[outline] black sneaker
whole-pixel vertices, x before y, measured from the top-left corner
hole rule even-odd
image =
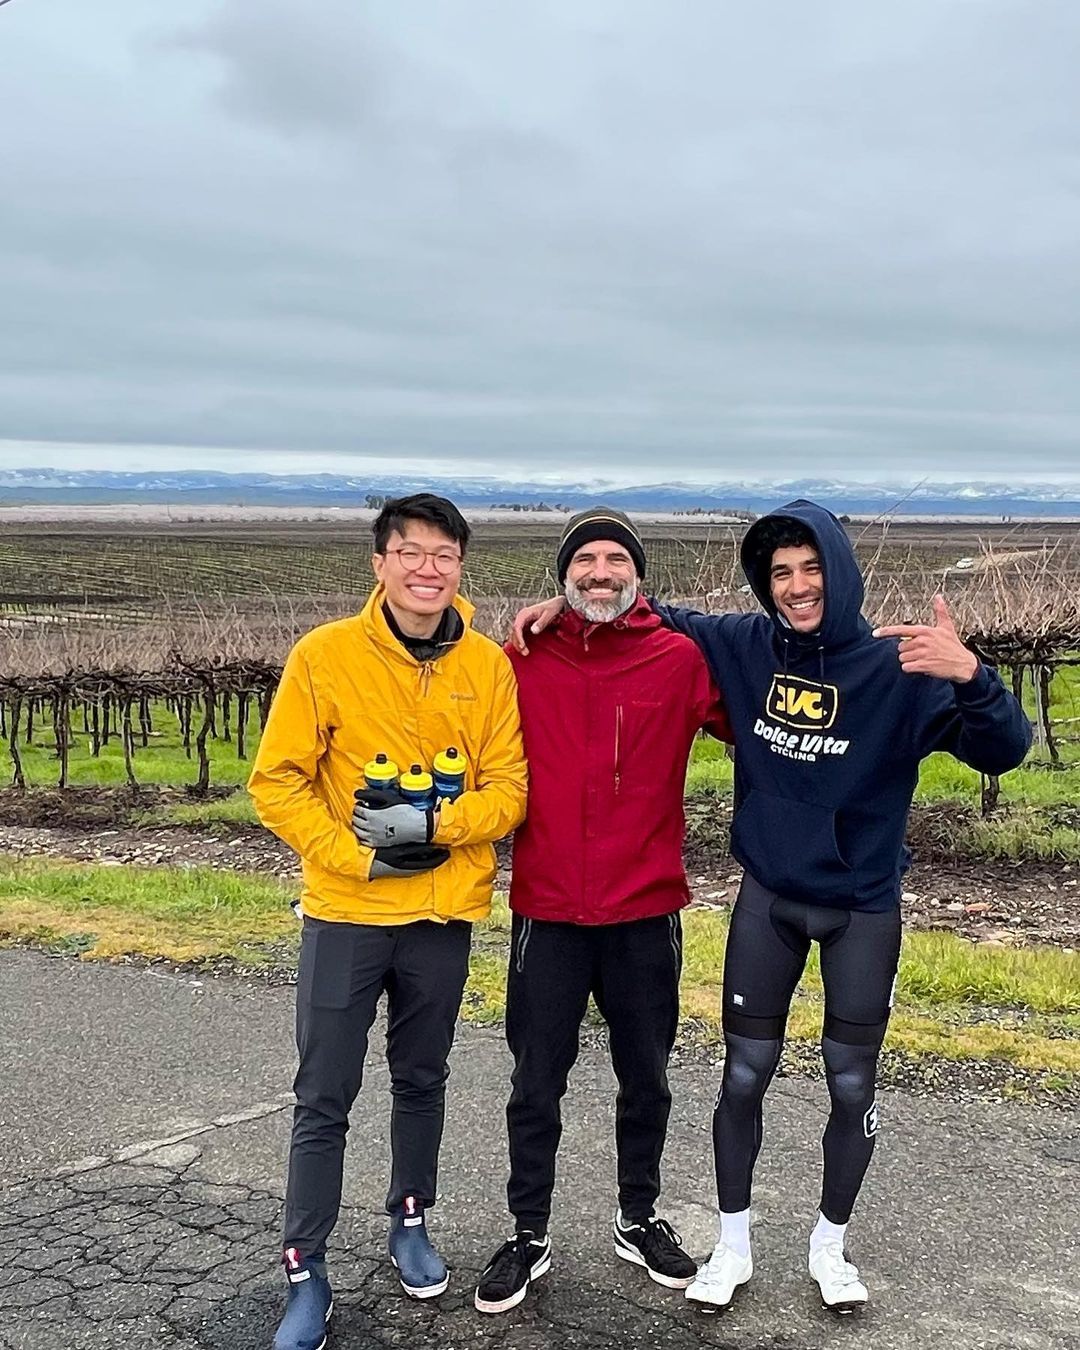
[[[620,1211],[616,1215],[613,1226],[613,1236],[616,1255],[629,1262],[645,1267],[651,1279],[668,1288],[685,1290],[693,1281],[697,1272],[696,1264],[682,1249],[682,1240],[667,1221],[650,1216],[640,1221],[625,1221]]]
[[[479,1312],[491,1314],[505,1312],[520,1303],[526,1296],[530,1283],[549,1271],[551,1260],[550,1237],[538,1238],[531,1230],[522,1230],[498,1249],[482,1274],[475,1292],[474,1303]]]

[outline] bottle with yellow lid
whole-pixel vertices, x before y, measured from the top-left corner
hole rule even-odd
[[[465,781],[467,769],[467,758],[455,747],[451,746],[435,755],[433,766],[434,790],[438,798],[453,801],[465,791]]]
[[[405,800],[419,810],[425,811],[435,806],[435,795],[432,775],[419,764],[413,764],[409,771],[401,774],[398,785],[400,793]]]
[[[391,789],[397,785],[399,774],[398,766],[384,752],[380,752],[375,755],[374,759],[367,762],[364,767],[364,777],[366,785],[369,789]]]

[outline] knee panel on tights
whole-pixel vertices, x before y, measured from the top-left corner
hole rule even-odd
[[[722,1085],[722,1094],[747,1100],[761,1099],[778,1065],[783,1041],[751,1038],[729,1034],[725,1038],[726,1053]]]
[[[828,1087],[834,1110],[841,1112],[850,1118],[862,1116],[865,1137],[871,1137],[876,1131],[876,1113],[874,1109],[878,1052],[877,1045],[849,1045],[826,1038],[821,1041]]]

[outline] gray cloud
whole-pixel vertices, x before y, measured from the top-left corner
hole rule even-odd
[[[508,471],[634,472],[641,476],[782,476],[802,469],[855,476],[1033,477],[1077,471],[1080,440],[1080,271],[1079,11],[1068,1],[916,0],[902,7],[789,0],[739,8],[686,0],[424,6],[327,0],[308,8],[283,0],[201,0],[179,9],[120,0],[102,8],[61,0],[47,7],[19,2],[0,11],[0,52],[11,55],[0,91],[0,174],[18,189],[0,202],[0,438],[221,447],[220,468],[240,463],[240,450],[445,458]]]

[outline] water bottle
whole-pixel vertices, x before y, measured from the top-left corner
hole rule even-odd
[[[436,801],[432,775],[419,764],[413,764],[408,772],[401,774],[399,782],[399,790],[403,798],[417,809],[423,811],[434,808]]]
[[[399,773],[398,767],[385,753],[381,752],[364,765],[364,777],[367,788],[389,790],[397,785]]]
[[[437,797],[453,802],[465,789],[465,781],[467,769],[467,759],[455,747],[451,746],[436,755],[433,764],[434,789]]]

